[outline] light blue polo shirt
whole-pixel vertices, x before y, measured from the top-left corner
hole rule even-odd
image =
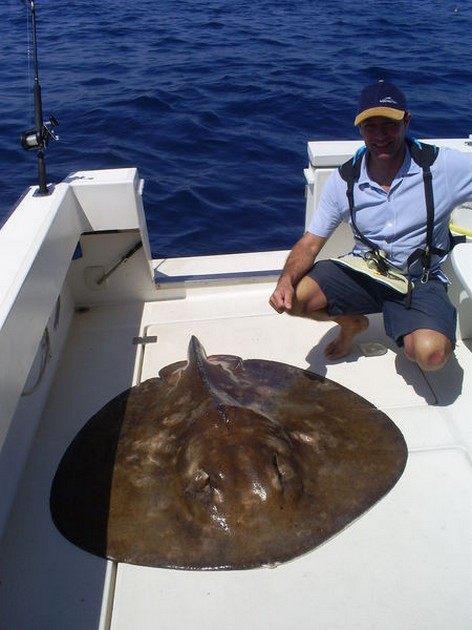
[[[366,156],[363,155],[359,179],[354,187],[355,221],[361,233],[386,253],[389,262],[406,273],[408,256],[419,248],[424,249],[426,242],[426,203],[422,168],[413,161],[407,148],[405,159],[388,192],[384,191],[378,184],[370,179],[366,167]],[[432,166],[435,219],[433,234],[433,246],[443,249],[449,248],[449,224],[451,212],[457,205],[472,199],[472,155],[441,147],[438,156]],[[308,228],[308,232],[327,239],[341,222],[350,223],[349,207],[346,194],[346,184],[337,170],[329,178],[324,188],[316,211]],[[430,271],[447,280],[440,270],[441,259],[437,256],[432,256]],[[422,274],[421,262],[417,261],[410,270],[414,280]],[[368,247],[356,239],[352,253],[358,254],[367,251]]]

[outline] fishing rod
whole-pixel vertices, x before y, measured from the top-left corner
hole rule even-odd
[[[33,87],[34,105],[35,128],[21,133],[21,145],[26,150],[37,150],[38,166],[39,192],[42,196],[49,194],[47,183],[45,160],[44,151],[47,146],[50,139],[58,139],[52,129],[58,125],[57,119],[53,116],[49,117],[49,125],[43,121],[43,116],[41,92],[41,88],[39,80],[38,59],[35,5],[34,0],[24,0],[25,5],[30,8],[32,31],[33,54],[34,70],[34,83]]]

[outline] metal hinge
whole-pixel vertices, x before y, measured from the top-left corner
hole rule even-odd
[[[145,345],[151,343],[156,343],[158,339],[157,335],[146,335],[144,336],[138,336],[133,338],[133,345]]]

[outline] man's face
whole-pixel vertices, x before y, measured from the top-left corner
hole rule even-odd
[[[403,154],[404,148],[404,140],[410,119],[410,115],[407,112],[403,120],[397,121],[381,116],[369,118],[362,122],[359,126],[360,133],[370,153],[374,159],[387,162],[396,158]]]

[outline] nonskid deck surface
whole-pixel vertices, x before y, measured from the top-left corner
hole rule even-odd
[[[372,343],[384,344],[386,352],[377,356],[364,356],[358,343],[345,361],[326,362],[323,350],[336,333],[332,325],[276,315],[267,304],[271,283],[189,292],[188,298],[119,307],[98,307],[76,315],[1,548],[0,628],[93,628],[108,618],[113,628],[214,628],[226,628],[259,627],[285,628],[288,620],[301,628],[312,628],[314,618],[322,628],[444,628],[468,629],[472,615],[471,589],[472,543],[471,459],[472,431],[468,422],[472,373],[472,356],[468,342],[459,342],[456,355],[442,374],[425,375],[398,352],[383,334],[381,321],[374,316],[370,327],[358,340],[365,350]],[[48,500],[51,481],[65,448],[90,416],[120,391],[157,373],[161,367],[185,358],[190,335],[197,335],[209,354],[225,354],[285,362],[322,374],[357,392],[385,411],[402,430],[410,450],[406,471],[392,492],[349,528],[317,550],[275,569],[209,573],[151,569],[107,563],[74,547],[56,531],[50,519]],[[140,344],[145,336],[151,343]]]

